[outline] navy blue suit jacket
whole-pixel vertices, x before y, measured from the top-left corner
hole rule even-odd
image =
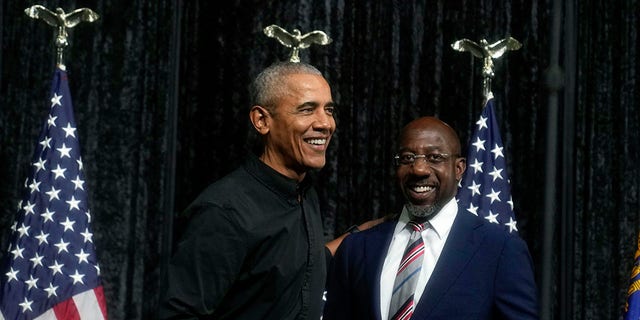
[[[537,293],[531,256],[525,242],[517,234],[510,234],[500,226],[464,211],[459,210],[436,266],[416,307],[412,319],[538,319]],[[348,319],[380,319],[380,275],[397,220],[382,223],[373,228],[347,236],[338,249],[331,265],[327,289],[327,298],[323,320]]]

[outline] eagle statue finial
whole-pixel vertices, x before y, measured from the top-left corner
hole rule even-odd
[[[479,44],[469,39],[463,39],[456,41],[451,45],[453,49],[462,52],[466,51],[471,53],[475,57],[483,59],[483,92],[487,100],[492,95],[490,85],[491,78],[494,78],[494,67],[493,60],[501,57],[506,51],[517,50],[522,47],[521,43],[512,37],[508,37],[491,44],[488,43],[486,39],[481,39]]]
[[[292,51],[290,55],[289,61],[297,63],[300,62],[299,54],[299,50],[307,48],[312,44],[326,45],[332,42],[332,40],[325,32],[316,30],[303,34],[302,35],[300,30],[296,29],[291,33],[276,25],[270,25],[263,29],[264,34],[269,37],[277,40],[286,47],[292,48]]]
[[[64,69],[63,58],[63,50],[68,44],[67,40],[68,36],[67,29],[74,27],[82,21],[91,22],[98,20],[99,19],[99,15],[90,9],[84,8],[76,9],[69,13],[65,13],[64,10],[58,7],[55,12],[52,11],[41,5],[34,5],[24,10],[25,14],[30,17],[36,19],[41,19],[49,25],[57,28],[55,40],[56,52],[57,50],[56,64]]]

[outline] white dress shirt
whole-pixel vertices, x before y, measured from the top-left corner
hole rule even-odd
[[[425,246],[424,258],[422,267],[414,296],[414,301],[417,304],[434,269],[450,231],[454,220],[457,214],[458,206],[454,197],[432,218],[425,223],[425,228],[421,233]],[[410,219],[406,206],[400,216],[393,235],[383,266],[380,281],[380,309],[382,319],[387,319],[389,311],[390,304],[395,277],[411,232],[406,226]]]

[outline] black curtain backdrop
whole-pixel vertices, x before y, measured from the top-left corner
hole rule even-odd
[[[465,52],[454,51],[450,44],[463,38],[493,42],[511,35],[524,45],[495,61],[496,75],[492,82],[519,229],[532,251],[546,319],[621,319],[640,225],[639,162],[640,158],[638,37],[640,5],[638,0],[563,0],[559,2],[522,0],[353,1],[345,0],[252,1],[158,0],[32,1],[2,0],[0,8],[0,246],[5,249],[39,130],[48,110],[48,93],[54,68],[53,28],[24,14],[26,8],[35,4],[67,11],[86,6],[101,15],[100,20],[72,27],[65,56],[85,169],[94,232],[110,319],[153,319],[162,287],[161,278],[171,251],[175,216],[207,185],[237,167],[246,151],[249,104],[247,90],[250,79],[273,61],[287,59],[289,51],[261,31],[270,24],[303,31],[324,30],[334,42],[301,51],[301,58],[322,70],[332,86],[334,100],[339,103],[338,127],[328,154],[327,166],[317,172],[327,241],[352,225],[399,210],[403,200],[396,188],[391,159],[398,130],[415,116],[434,115],[453,125],[466,145],[482,106],[482,61]],[[554,97],[554,83],[563,85]],[[559,73],[550,66],[557,60]]]

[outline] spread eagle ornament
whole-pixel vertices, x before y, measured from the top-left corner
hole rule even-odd
[[[41,19],[49,25],[57,28],[57,31],[55,39],[55,45],[57,49],[57,54],[56,63],[63,67],[62,56],[64,48],[69,45],[67,39],[68,37],[67,29],[74,27],[81,22],[93,22],[99,19],[99,15],[90,9],[84,8],[76,9],[69,13],[65,13],[63,9],[59,8],[54,12],[41,5],[34,5],[24,10],[25,14],[30,17],[36,19]]]
[[[299,54],[299,50],[307,48],[313,44],[326,45],[332,42],[332,40],[325,32],[317,30],[316,31],[312,31],[303,35],[299,29],[293,29],[293,34],[276,25],[271,25],[264,28],[263,31],[266,36],[277,39],[280,43],[286,47],[293,48],[289,60],[291,62],[300,62]]]
[[[520,49],[522,46],[520,42],[511,37],[509,37],[490,44],[488,43],[486,39],[481,39],[480,44],[468,39],[463,39],[456,41],[451,45],[453,49],[462,52],[466,51],[471,53],[475,57],[483,59],[483,90],[484,94],[487,99],[492,95],[490,85],[491,78],[494,78],[494,68],[493,59],[499,58],[508,51]]]

